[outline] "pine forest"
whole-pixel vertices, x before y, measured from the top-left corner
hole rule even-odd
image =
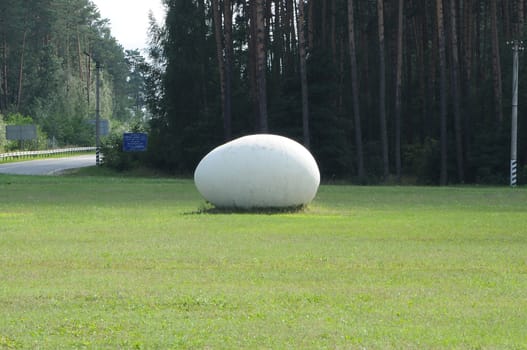
[[[305,145],[317,159],[324,181],[346,180],[362,184],[387,183],[448,184],[471,183],[507,184],[510,170],[513,55],[524,37],[525,5],[523,0],[166,0],[166,19],[158,24],[152,18],[149,32],[150,44],[146,52],[124,51],[114,38],[104,18],[89,0],[3,0],[0,5],[0,109],[5,123],[14,118],[31,118],[48,138],[63,144],[93,144],[93,134],[86,120],[93,119],[94,69],[96,62],[103,64],[103,118],[110,119],[115,133],[126,129],[143,130],[149,133],[148,153],[137,155],[121,155],[120,164],[137,162],[172,173],[191,175],[199,160],[213,148],[233,138],[254,133],[271,133],[287,136]],[[524,123],[527,82],[523,53],[519,49],[518,156],[519,182],[527,180],[527,128]],[[107,137],[107,149],[119,142],[119,134]]]

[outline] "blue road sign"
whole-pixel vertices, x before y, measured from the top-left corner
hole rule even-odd
[[[139,152],[146,151],[148,141],[148,137],[146,133],[123,133],[123,152]]]

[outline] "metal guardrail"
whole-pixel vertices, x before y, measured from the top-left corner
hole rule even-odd
[[[0,154],[0,163],[5,160],[17,159],[41,157],[50,157],[55,155],[76,153],[80,152],[84,152],[95,151],[96,147],[72,147],[70,148],[54,149],[50,150],[30,151],[19,151]]]

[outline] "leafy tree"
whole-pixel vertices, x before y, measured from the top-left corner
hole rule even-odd
[[[133,110],[134,102],[129,97],[129,68],[122,48],[112,36],[108,26],[108,21],[102,18],[94,4],[87,0],[31,0],[19,1],[8,0],[0,2],[0,112],[5,114],[16,112],[31,116],[42,129],[61,144],[93,144],[94,138],[86,121],[93,118],[95,106],[94,58],[101,62],[103,66],[102,109],[104,118],[118,120],[122,123],[127,123],[135,117]]]
[[[146,63],[145,57],[140,54],[139,50],[127,50],[125,53],[125,61],[128,67],[127,88],[127,95],[134,121],[144,121],[146,116],[146,79],[145,67]]]

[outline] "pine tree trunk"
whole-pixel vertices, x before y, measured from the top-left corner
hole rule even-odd
[[[321,0],[322,2],[322,12],[320,17],[321,19],[321,23],[320,25],[321,29],[319,42],[321,47],[326,48],[329,42],[327,35],[327,0]]]
[[[337,66],[338,59],[337,56],[337,48],[336,27],[336,19],[337,15],[336,4],[336,0],[331,0],[331,27],[330,31],[331,39],[330,38],[331,44],[332,59],[335,67]]]
[[[286,40],[285,45],[285,62],[284,69],[288,77],[294,72],[295,62],[296,61],[293,56],[293,48],[296,43],[295,37],[296,35],[295,30],[294,19],[294,15],[293,0],[285,0],[285,16],[285,36]]]
[[[291,59],[290,59],[292,71],[296,73],[297,69],[296,65],[297,61],[294,54],[294,51],[297,47],[297,37],[296,26],[294,16],[294,3],[293,5],[294,0],[285,0],[288,4],[288,11],[290,14],[290,26],[291,48],[291,56],[290,54]]]
[[[309,50],[312,50],[314,46],[314,2],[317,0],[308,0],[308,20],[307,18],[308,26],[308,46]]]
[[[272,73],[274,81],[279,81],[281,73],[281,64],[283,56],[283,51],[284,43],[283,36],[282,19],[283,15],[281,11],[282,9],[280,0],[274,0],[275,6],[275,19],[273,28],[274,38],[273,52],[272,63]]]
[[[272,0],[264,0],[265,14],[264,13],[265,33],[265,48],[269,47],[271,30],[271,23],[273,15],[272,12]],[[274,36],[274,31],[273,34]]]
[[[396,77],[395,96],[395,146],[396,174],[397,182],[401,181],[402,166],[401,157],[401,130],[402,96],[402,81],[403,47],[403,28],[404,0],[399,0],[398,5],[398,18],[397,41]]]
[[[208,113],[209,109],[209,100],[208,96],[207,87],[208,80],[207,75],[206,68],[208,64],[208,54],[204,49],[200,54],[200,86],[203,102],[202,110]],[[205,37],[207,30],[206,17],[207,19],[207,11],[204,0],[198,0],[198,7],[200,15],[200,37]],[[138,105],[138,110],[140,108]]]
[[[268,132],[267,105],[266,80],[266,58],[265,35],[265,7],[264,0],[254,0],[256,20],[255,22],[256,36],[256,77],[258,97],[259,122],[258,124],[259,132],[266,133]]]
[[[86,66],[87,76],[86,87],[87,99],[87,103],[88,109],[90,105],[90,101],[91,81],[91,55],[86,55]],[[87,47],[85,52],[89,52],[89,47]]]
[[[426,137],[425,128],[426,119],[428,115],[428,105],[426,95],[427,87],[426,82],[425,55],[425,36],[423,21],[414,17],[413,26],[414,38],[415,38],[417,66],[417,73],[419,81],[419,89],[418,93],[420,97],[421,107],[421,111],[419,120],[420,122],[420,126],[418,131],[413,131],[419,133],[419,142],[423,143]]]
[[[447,84],[446,67],[445,44],[445,38],[442,0],[436,0],[436,15],[437,21],[438,43],[439,62],[440,70],[440,142],[441,146],[440,179],[440,185],[443,186],[447,184]]]
[[[283,63],[286,67],[283,67],[285,75],[287,73],[288,57],[290,49],[290,26],[291,28],[287,4],[288,0],[280,0],[281,6],[282,21],[283,35]]]
[[[77,39],[77,51],[78,59],[79,77],[82,82],[84,78],[83,69],[83,64],[82,59],[84,55],[83,55],[81,47],[81,42],[79,30],[77,27],[76,37]]]
[[[432,111],[437,103],[436,89],[437,81],[439,47],[438,43],[437,20],[433,14],[426,11],[425,14],[425,29],[427,32],[426,53],[428,70],[427,71],[427,96],[426,98],[430,107],[428,111]],[[437,122],[435,114],[430,113],[425,120],[425,133],[427,137],[435,137],[435,131]],[[437,0],[431,0],[430,5],[430,9],[437,12],[435,8]]]
[[[350,56],[351,79],[352,83],[353,112],[354,116],[355,142],[357,153],[357,162],[358,176],[361,181],[364,180],[365,175],[364,166],[364,161],[362,139],[362,133],[360,111],[359,84],[357,61],[357,57],[355,37],[355,30],[354,9],[353,0],[348,0],[347,4],[348,12],[347,11],[348,19],[348,44]]]
[[[464,28],[463,41],[463,68],[461,73],[462,75],[462,91],[461,95],[465,99],[471,99],[472,71],[473,67],[472,63],[473,47],[473,33],[474,23],[473,25],[474,18],[471,10],[472,6],[472,0],[465,0],[463,11],[464,11],[462,28]],[[463,157],[465,163],[470,164],[470,150],[471,128],[471,122],[470,113],[466,113],[463,117],[464,141],[463,148],[464,152]]]
[[[345,54],[345,50],[346,46],[345,42],[344,33],[340,32],[338,37],[339,39],[339,47],[338,68],[339,76],[338,87],[337,106],[337,110],[339,114],[343,114],[344,110],[344,87],[345,59],[346,61]]]
[[[450,33],[452,57],[451,65],[452,77],[452,92],[454,112],[455,135],[456,145],[456,155],[457,165],[458,181],[463,184],[464,181],[464,170],[463,147],[462,122],[461,107],[461,93],[459,75],[459,63],[457,27],[456,22],[457,24],[456,0],[450,0]]]
[[[228,142],[232,137],[232,69],[233,61],[232,63],[233,51],[232,28],[232,9],[231,0],[224,0],[224,26],[225,58],[225,65],[224,67],[225,71],[224,75],[225,83],[225,89],[224,91],[225,95],[224,100],[225,104],[224,109],[224,137]]]
[[[524,20],[524,0],[517,0],[517,8],[518,22],[518,26],[516,35],[519,37],[521,36],[523,32]]]
[[[2,96],[4,104],[4,109],[8,109],[9,105],[8,96],[9,91],[8,88],[8,45],[5,37],[4,35],[3,42],[3,65],[2,69],[3,71],[2,78],[3,96]]]
[[[331,52],[333,68],[338,73],[339,66],[337,50],[336,23],[336,0],[331,0],[331,7],[330,12],[331,17],[330,26],[330,39]],[[342,95],[341,97],[340,81],[342,78],[342,74],[339,73],[338,84],[337,82],[339,88],[333,99],[333,106],[340,114],[340,105],[339,101],[341,101]]]
[[[18,85],[18,89],[16,105],[16,111],[19,111],[20,106],[21,102],[22,96],[24,69],[24,57],[26,46],[26,40],[28,31],[27,28],[24,32],[23,37],[21,50],[20,61],[19,72]]]
[[[383,165],[383,176],[386,181],[389,176],[389,166],[388,143],[386,115],[386,92],[385,59],[384,23],[384,7],[383,0],[377,0],[378,27],[379,49],[379,106],[380,128],[382,153]]]
[[[248,61],[249,93],[252,106],[252,117],[249,121],[253,126],[255,132],[260,128],[258,127],[260,118],[259,114],[258,93],[256,73],[256,27],[255,23],[256,19],[255,5],[254,1],[248,1],[244,3],[244,10],[248,17],[250,17],[250,23],[248,35],[248,46],[249,54]]]
[[[306,47],[304,25],[305,25],[304,18],[304,4],[303,0],[300,0],[298,4],[297,26],[298,30],[298,41],[300,64],[300,69],[302,104],[302,116],[303,136],[304,146],[309,149],[310,147],[309,113],[308,88],[306,65]]]
[[[502,18],[503,31],[505,38],[510,38],[511,36],[511,25],[510,8],[510,4],[509,0],[502,0],[501,3],[501,14],[500,18]],[[513,28],[516,25],[512,25]]]
[[[472,0],[465,0],[464,15],[463,24],[462,28],[464,28],[463,51],[464,75],[465,87],[466,85],[465,91],[467,92],[470,87],[469,83],[472,77],[472,36],[473,18],[471,9],[472,5]]]
[[[222,18],[220,9],[220,5],[218,0],[212,0],[212,5],[214,25],[214,29],[217,53],[218,68],[220,80],[220,87],[222,111],[224,124],[224,138],[227,139],[227,124],[226,101],[226,90],[225,67],[225,63],[223,51],[224,51],[223,43],[222,26]]]
[[[497,12],[497,0],[490,0],[491,34],[492,56],[492,65],[494,94],[495,112],[495,116],[500,126],[503,121],[503,115],[502,106],[503,102],[502,91],[502,85],[501,66],[499,52],[499,39],[498,35]]]

